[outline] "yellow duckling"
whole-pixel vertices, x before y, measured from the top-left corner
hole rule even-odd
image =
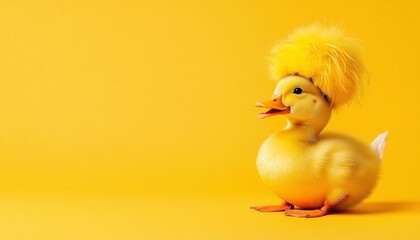
[[[287,39],[276,46],[273,56],[273,75],[278,81],[274,94],[269,101],[256,103],[257,107],[270,108],[267,112],[259,114],[260,118],[281,115],[287,119],[287,127],[274,133],[264,142],[259,151],[257,159],[257,168],[263,182],[284,201],[279,205],[255,207],[253,209],[263,212],[272,212],[285,211],[286,216],[303,217],[320,217],[332,210],[341,210],[357,204],[369,195],[376,184],[385,145],[386,132],[378,136],[370,146],[348,136],[337,134],[320,134],[329,121],[332,110],[347,103],[361,92],[366,71],[357,56],[358,45],[353,39],[346,37],[340,29],[315,24],[298,30]],[[301,209],[294,209],[295,205]]]

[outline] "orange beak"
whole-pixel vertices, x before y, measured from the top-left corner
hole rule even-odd
[[[255,106],[258,107],[270,108],[267,112],[261,113],[257,116],[260,118],[264,118],[277,115],[290,113],[290,107],[287,106],[283,104],[281,95],[274,95],[272,99],[272,100],[261,102],[256,102]]]

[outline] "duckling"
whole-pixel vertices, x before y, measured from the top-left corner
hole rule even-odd
[[[278,81],[273,95],[269,101],[255,103],[257,107],[269,108],[266,112],[259,114],[260,119],[280,115],[287,119],[287,125],[283,129],[275,132],[261,145],[257,158],[257,169],[263,182],[282,200],[281,205],[250,207],[261,212],[275,212],[284,211],[286,216],[299,217],[321,217],[333,210],[344,210],[359,203],[369,195],[376,184],[388,132],[381,133],[370,146],[350,136],[334,133],[321,133],[329,121],[332,111],[351,101],[362,91],[364,78],[368,75],[357,55],[358,43],[353,39],[346,37],[341,29],[315,24],[308,27],[299,29],[287,39],[275,47],[272,58],[272,71],[274,78]],[[300,209],[293,209],[296,205]]]

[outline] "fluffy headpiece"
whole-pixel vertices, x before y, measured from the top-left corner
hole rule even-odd
[[[363,86],[364,80],[367,76],[366,70],[358,57],[358,53],[361,47],[355,39],[346,36],[342,30],[336,27],[327,27],[317,23],[306,27],[298,29],[285,40],[280,42],[274,47],[271,59],[271,68],[273,77],[278,81],[289,75],[297,74],[312,80],[315,85],[320,88],[323,93],[327,95],[332,104],[332,108],[337,108],[349,102],[355,97],[360,96],[363,91]]]

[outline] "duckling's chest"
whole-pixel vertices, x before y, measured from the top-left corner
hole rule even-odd
[[[257,168],[262,180],[273,192],[284,200],[298,205],[311,207],[323,202],[327,188],[323,177],[319,175],[312,164],[313,149],[310,143],[299,141],[275,134],[267,139],[260,148],[257,159]],[[309,203],[306,203],[306,199],[311,199]]]
[[[310,147],[306,144],[300,143],[296,141],[288,141],[277,138],[279,137],[272,136],[263,143],[259,151],[257,159],[257,169],[264,181],[266,180],[270,180],[278,182],[283,179],[289,182],[294,181],[302,181],[308,178],[312,175],[310,166],[311,152]]]

